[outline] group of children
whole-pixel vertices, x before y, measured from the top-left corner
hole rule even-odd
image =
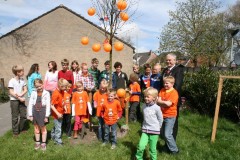
[[[84,138],[85,127],[90,120],[90,115],[98,116],[98,139],[103,142],[102,147],[108,143],[110,130],[112,135],[112,141],[111,149],[116,148],[117,138],[117,121],[121,118],[125,104],[126,99],[116,95],[116,91],[121,88],[125,89],[129,92],[130,96],[128,100],[130,105],[129,112],[129,120],[135,122],[141,118],[140,105],[141,95],[144,95],[144,104],[142,108],[143,112],[142,135],[139,144],[136,156],[137,159],[142,159],[144,148],[150,142],[150,154],[153,160],[157,158],[156,145],[162,127],[161,134],[163,134],[166,144],[172,153],[177,153],[178,149],[172,135],[172,129],[176,115],[176,107],[178,99],[178,95],[176,91],[173,87],[174,81],[173,77],[165,77],[162,82],[160,72],[161,68],[160,64],[155,64],[152,71],[150,65],[144,65],[145,73],[140,76],[138,66],[134,65],[133,70],[134,73],[130,74],[129,81],[127,74],[121,71],[123,65],[119,62],[114,63],[115,72],[109,73],[109,61],[104,62],[105,70],[100,72],[98,68],[98,61],[95,57],[92,61],[92,65],[89,69],[86,63],[81,63],[81,70],[78,61],[73,61],[71,65],[71,71],[69,68],[69,61],[66,59],[61,60],[62,70],[57,71],[57,63],[51,60],[48,64],[49,69],[46,74],[43,82],[41,76],[38,72],[39,68],[38,64],[34,64],[31,68],[28,75],[28,88],[31,87],[31,89],[27,89],[27,85],[23,80],[24,70],[22,66],[17,65],[12,68],[15,77],[10,80],[8,85],[10,93],[12,114],[12,122],[13,134],[17,136],[20,132],[24,130],[24,124],[26,120],[26,114],[24,94],[28,91],[31,92],[27,95],[30,97],[27,111],[29,118],[34,124],[35,144],[35,150],[39,149],[46,150],[47,130],[45,124],[49,119],[50,114],[52,114],[54,126],[51,132],[51,139],[58,145],[63,145],[61,137],[62,131],[66,133],[68,137],[72,137],[71,118],[74,116],[73,138],[78,138],[78,132],[81,131],[81,138]],[[108,89],[110,76],[112,76],[112,89]],[[20,122],[18,127],[18,125],[18,113],[20,113]],[[164,88],[160,90],[160,83],[164,84]]]

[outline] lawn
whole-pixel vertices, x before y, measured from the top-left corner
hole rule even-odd
[[[40,150],[34,151],[33,130],[32,124],[27,134],[26,133],[21,135],[17,138],[13,138],[11,131],[10,131],[0,138],[0,146],[1,150],[0,155],[1,159],[62,159],[69,160],[67,159],[100,160],[106,159],[109,160],[128,160],[133,159],[140,136],[140,123],[130,123],[130,132],[123,138],[119,138],[117,147],[114,151],[110,149],[110,144],[102,148],[100,141],[92,140],[86,143],[85,141],[69,139],[63,134],[63,140],[65,144],[63,147],[57,146],[50,139],[48,140],[47,151],[43,152]],[[186,111],[181,111],[179,131],[177,142],[180,152],[178,155],[170,155],[161,151],[161,149],[164,143],[162,139],[159,139],[158,148],[158,160],[177,159],[182,159],[186,160],[190,159],[199,160],[221,159],[234,160],[239,159],[240,155],[240,139],[239,137],[240,133],[239,124],[235,124],[224,119],[219,119],[216,140],[214,144],[210,143],[212,124],[212,119],[206,116],[203,116]],[[47,125],[49,131],[52,127],[52,124]],[[147,159],[148,155],[147,151],[144,159]]]

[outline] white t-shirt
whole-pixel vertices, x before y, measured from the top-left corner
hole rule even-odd
[[[9,88],[13,89],[16,94],[21,94],[23,90],[23,87],[26,86],[26,83],[23,78],[18,79],[14,78],[13,78],[9,81],[8,88]],[[11,95],[10,96],[10,100],[19,100],[17,99]],[[24,97],[23,95],[22,97]]]
[[[53,91],[57,88],[58,76],[58,71],[53,72],[55,73],[47,71],[45,76],[44,83],[44,89],[46,90]]]

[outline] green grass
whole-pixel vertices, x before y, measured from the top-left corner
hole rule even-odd
[[[219,119],[216,139],[215,143],[210,143],[212,124],[212,119],[206,116],[203,116],[186,111],[182,111],[180,117],[180,122],[177,144],[180,150],[179,154],[174,156],[161,151],[161,149],[164,143],[162,139],[159,139],[158,148],[158,160],[176,159],[189,160],[187,159],[200,160],[209,160],[213,159],[234,160],[239,159],[240,155],[239,148],[240,150],[240,139],[239,137],[240,133],[239,124],[234,124],[224,119]],[[10,131],[0,138],[0,146],[1,150],[0,155],[1,159],[62,159],[69,160],[67,159],[101,160],[105,159],[112,160],[128,160],[132,159],[136,151],[136,149],[140,136],[140,123],[131,124],[129,126],[131,129],[126,137],[118,139],[118,144],[116,150],[111,150],[109,144],[105,147],[101,147],[101,143],[96,141],[90,142],[87,144],[77,144],[73,145],[67,137],[63,134],[63,140],[65,144],[63,147],[55,146],[51,140],[48,141],[47,150],[44,154],[41,150],[36,151],[34,150],[33,131],[33,127],[31,126],[28,133],[20,135],[18,138],[13,138],[11,131]],[[53,124],[50,124],[46,127],[51,130]],[[147,150],[144,160],[149,156],[148,151]]]

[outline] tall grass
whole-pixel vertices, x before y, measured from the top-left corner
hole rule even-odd
[[[53,141],[48,139],[47,149],[44,153],[40,150],[34,151],[33,129],[32,125],[27,133],[21,135],[17,138],[13,138],[11,131],[10,131],[0,138],[0,146],[1,150],[0,155],[0,159],[53,159],[61,159],[68,160],[72,159],[95,160],[130,160],[134,157],[141,133],[140,130],[140,123],[130,123],[130,132],[123,138],[119,138],[116,150],[110,150],[110,144],[104,147],[102,147],[100,142],[94,140],[88,143],[82,143],[78,140],[80,143],[73,144],[74,140],[70,139],[63,135],[64,146],[62,147],[54,145]],[[168,153],[162,152],[162,147],[164,143],[163,139],[159,139],[158,147],[158,160],[177,159],[182,159],[186,160],[190,159],[199,160],[208,159],[206,160],[215,159],[234,160],[239,159],[240,155],[239,148],[240,150],[240,139],[239,137],[240,133],[239,124],[235,124],[224,119],[219,119],[217,134],[215,143],[210,143],[212,124],[212,119],[206,116],[191,113],[187,111],[182,111],[180,117],[179,133],[177,139],[177,144],[180,150],[179,155],[169,155]],[[148,159],[149,155],[148,151],[146,151],[144,159]],[[49,131],[52,127],[52,122],[47,127]]]

